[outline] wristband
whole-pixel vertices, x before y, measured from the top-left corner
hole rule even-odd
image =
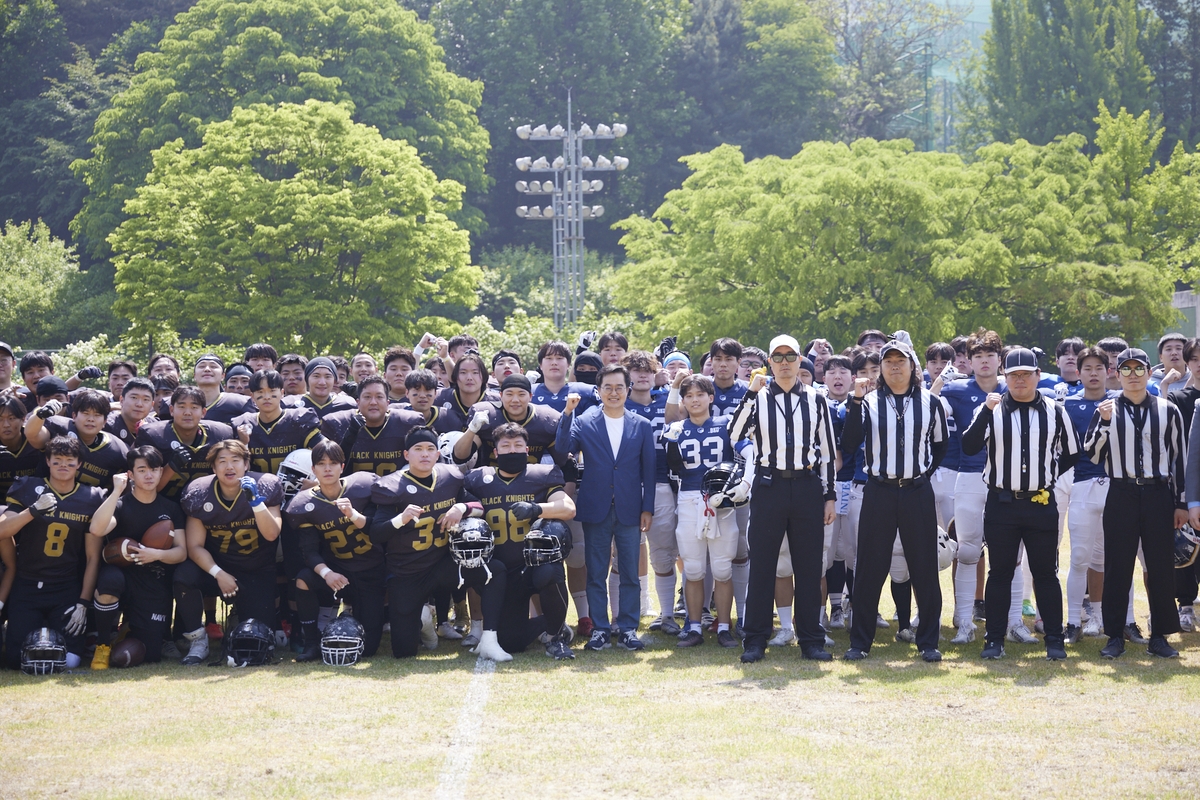
[[[321,571],[317,571],[320,578],[325,579],[332,571],[330,567],[324,566]]]
[[[419,360],[425,351],[426,349],[417,344],[412,351],[415,359]]]
[[[219,573],[223,571],[218,565],[214,564],[208,571],[210,575],[216,578]]]
[[[80,598],[77,602],[81,605],[87,607],[91,605],[91,601],[84,598]]]
[[[679,390],[673,387],[669,391],[667,401],[668,404],[680,405],[681,401],[681,394]]]
[[[397,529],[401,528],[405,524],[402,519],[403,515],[403,511],[401,514],[395,516],[390,521],[392,526]]]
[[[261,497],[256,497],[251,503],[252,510],[256,511],[261,510],[265,507],[265,500]]]

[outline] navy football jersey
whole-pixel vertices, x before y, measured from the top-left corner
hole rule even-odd
[[[182,442],[192,454],[192,461],[183,474],[176,474],[160,492],[170,499],[177,500],[181,497],[186,486],[195,479],[212,473],[211,463],[208,457],[208,450],[211,444],[236,437],[231,426],[203,419],[190,442]],[[162,455],[165,465],[172,456],[171,442],[182,441],[172,421],[163,421],[141,426],[135,441],[135,446],[152,446]]]
[[[969,427],[979,407],[984,404],[988,393],[978,386],[974,378],[963,380],[957,380],[945,385],[941,396],[949,405],[954,421],[951,436],[954,441],[951,447],[959,450],[958,472],[982,473],[988,455],[986,447],[975,455],[967,456],[961,452],[961,436]],[[1006,384],[1001,379],[995,391],[1002,394],[1006,392]]]
[[[470,409],[464,405],[456,388],[449,387],[439,392],[433,405],[440,410],[441,421],[439,427],[435,425],[437,432],[465,431],[470,418]],[[500,400],[499,392],[490,388],[486,388],[482,397],[478,402],[496,401]]]
[[[37,474],[41,466],[45,461],[45,454],[32,446],[22,433],[19,440],[20,444],[13,449],[6,447],[0,450],[0,491],[6,496],[14,481],[19,478]]]
[[[688,418],[671,423],[664,430],[662,435],[674,476],[680,480],[680,491],[698,491],[702,489],[703,478],[708,469],[722,462],[734,462],[734,452],[729,440],[728,429],[730,417],[711,417],[701,425],[697,425]]]
[[[524,540],[534,520],[518,520],[512,516],[511,507],[518,502],[545,503],[554,492],[564,489],[564,478],[560,469],[552,465],[530,464],[523,473],[511,479],[503,478],[494,466],[472,469],[465,478],[465,490],[480,502],[484,509],[484,517],[495,535],[495,547],[494,556],[508,567],[518,569],[524,566]]]
[[[1097,407],[1105,399],[1112,399],[1121,396],[1119,391],[1111,390],[1105,392],[1105,397],[1098,400],[1088,400],[1080,394],[1068,398],[1062,402],[1062,406],[1069,416],[1074,427],[1081,451],[1083,446],[1083,440],[1092,422]],[[1074,468],[1074,482],[1097,478],[1107,478],[1105,463],[1095,464],[1087,457],[1079,459]]]
[[[283,461],[292,451],[302,448],[310,448],[321,440],[320,421],[315,411],[307,408],[284,408],[281,415],[269,424],[261,422],[259,412],[248,413],[236,418],[233,422],[234,431],[244,423],[252,426],[249,444],[253,470],[274,475]]]
[[[655,477],[656,483],[669,483],[669,478],[665,447],[661,439],[661,434],[665,426],[665,411],[668,394],[667,390],[652,392],[650,405],[642,405],[636,402],[630,396],[626,401],[625,407],[629,410],[648,420],[651,424],[655,445],[656,464],[655,471]]]
[[[86,555],[85,544],[92,516],[102,503],[106,494],[103,490],[77,482],[69,493],[57,494],[58,502],[56,509],[42,517],[35,517],[18,532],[15,539],[17,554],[16,574],[23,579],[59,583],[78,581],[82,576]],[[46,479],[36,476],[20,477],[11,487],[6,502],[8,512],[17,514],[32,505],[42,493],[54,491]]]
[[[244,414],[253,412],[257,410],[251,398],[241,395],[225,392],[220,392],[217,398],[206,407],[204,421],[212,422],[230,425],[233,419]]]
[[[458,469],[450,465],[436,464],[431,475],[423,479],[412,476],[407,467],[378,479],[373,488],[371,499],[377,508],[370,527],[374,543],[384,548],[388,573],[392,576],[407,576],[423,574],[448,555],[448,534],[436,523],[459,499],[464,480]],[[391,520],[411,504],[422,507],[423,514],[399,529],[392,527]]]
[[[107,417],[104,430],[116,437],[128,447],[132,447],[135,440],[137,431],[128,427],[125,419],[121,414],[120,410],[112,410]],[[150,424],[158,418],[151,413],[140,424]]]
[[[308,393],[297,396],[288,396],[283,399],[282,406],[286,408],[307,408],[313,410],[319,418],[323,419],[330,415],[341,412],[357,410],[357,403],[353,398],[341,392],[333,392],[324,404],[320,404]]]
[[[552,408],[560,414],[565,410],[567,396],[572,393],[579,394],[581,399],[575,409],[575,414],[580,415],[590,407],[602,404],[596,385],[576,382],[567,382],[557,393],[553,392],[543,383],[534,384],[531,396],[531,403]]]
[[[733,384],[727,388],[714,387],[715,394],[711,412],[713,417],[731,416],[737,408],[748,389],[749,383],[736,378]]]
[[[377,428],[362,426],[346,456],[345,473],[369,472],[381,476],[394,472],[406,463],[403,455],[405,438],[414,427],[425,427],[425,420],[419,413],[391,406],[383,425]],[[356,410],[345,410],[328,415],[322,420],[321,429],[325,437],[340,443]]]
[[[276,559],[277,543],[265,539],[260,535],[248,495],[240,488],[232,499],[225,497],[215,476],[209,475],[197,479],[189,484],[183,494],[181,504],[185,513],[203,523],[206,530],[205,546],[218,566],[226,570],[259,570],[273,565]],[[283,501],[283,486],[274,475],[249,472],[248,476],[256,479],[259,495],[263,497],[267,506],[280,506]]]
[[[288,505],[285,512],[289,528],[297,532],[299,546],[308,567],[313,568],[323,562],[332,569],[344,573],[360,572],[381,565],[384,560],[383,549],[374,545],[370,532],[370,521],[374,512],[371,508],[371,493],[378,476],[368,472],[361,472],[342,477],[340,494],[332,498],[325,497],[317,487],[301,491]],[[336,502],[341,496],[349,499],[353,508],[367,517],[367,525],[360,530],[337,507]]]
[[[81,444],[83,456],[78,478],[81,483],[112,490],[112,474],[127,471],[127,457],[128,447],[112,434],[101,431],[96,437],[91,446]],[[52,437],[64,436],[79,439],[74,421],[66,417],[53,416],[45,421],[45,428]],[[49,466],[44,461],[36,473],[44,477],[49,477]]]
[[[474,405],[471,409],[471,416],[480,411],[488,413],[488,421],[477,434],[481,441],[479,457],[476,462],[477,466],[496,466],[493,433],[494,429],[505,423],[516,422],[524,428],[528,435],[528,463],[535,464],[542,462],[544,456],[550,456],[552,460],[558,461],[557,454],[552,451],[561,414],[551,408],[530,404],[524,420],[513,420],[500,403],[484,402]]]

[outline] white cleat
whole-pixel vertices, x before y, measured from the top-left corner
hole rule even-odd
[[[769,646],[788,646],[796,642],[796,636],[793,629],[789,628],[783,628],[771,639],[767,642]]]
[[[512,655],[503,650],[497,641],[497,631],[484,630],[481,634],[479,644],[471,651],[481,657],[497,662],[505,662],[514,660]]]
[[[187,654],[182,660],[182,664],[191,666],[200,664],[209,656],[209,644],[206,629],[202,627],[194,631],[184,634],[185,639],[189,641],[189,649]]]
[[[1082,628],[1082,636],[1095,638],[1103,636],[1102,621],[1098,615],[1093,615],[1084,622]]]
[[[438,636],[434,621],[434,616],[432,607],[426,604],[422,609],[421,618],[422,626],[420,632],[421,643],[427,649],[432,650],[436,649],[438,642]]]
[[[1039,640],[1029,630],[1025,624],[1023,622],[1010,626],[1007,633],[1006,639],[1011,642],[1026,644],[1037,644]]]
[[[952,644],[960,645],[969,643],[975,641],[976,635],[976,627],[974,623],[968,621],[959,625],[956,634],[951,640]]]
[[[464,637],[454,627],[453,623],[449,621],[441,622],[437,627],[437,635],[442,638],[449,640],[460,640]]]
[[[1193,605],[1180,606],[1179,613],[1181,630],[1184,632],[1194,632],[1196,629],[1196,620]]]

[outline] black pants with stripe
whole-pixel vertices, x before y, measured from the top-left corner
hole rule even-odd
[[[1110,486],[1103,515],[1105,562],[1103,601],[1103,619],[1106,636],[1122,638],[1128,610],[1128,594],[1132,583],[1139,543],[1144,556],[1147,575],[1147,591],[1151,615],[1151,635],[1164,635],[1181,631],[1175,600],[1174,537],[1174,501],[1168,484],[1137,485],[1114,480]]]
[[[824,646],[824,632],[819,623],[824,537],[824,504],[821,479],[814,473],[805,472],[791,478],[773,476],[770,485],[764,485],[761,476],[756,478],[752,493],[748,540],[750,555],[749,582],[746,601],[745,646],[765,647],[771,635],[776,567],[782,542],[786,535],[789,544],[795,580],[794,627],[799,646]]]
[[[876,619],[881,591],[890,569],[894,544],[898,529],[921,619],[916,632],[916,645],[920,651],[936,649],[938,645],[942,600],[938,571],[936,505],[932,485],[926,480],[919,485],[899,487],[870,479],[865,487],[859,524],[853,620],[850,636],[850,646],[869,652],[877,630]]]

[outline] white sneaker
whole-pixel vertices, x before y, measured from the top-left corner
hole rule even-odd
[[[512,655],[503,650],[498,643],[496,631],[483,630],[481,634],[479,643],[476,647],[472,649],[472,652],[484,658],[498,662],[505,662],[514,660]]]
[[[460,643],[463,647],[473,648],[479,644],[481,638],[480,636],[480,632],[473,627],[462,639]]]
[[[826,633],[824,637],[825,643],[825,647],[832,647],[835,643],[833,639]]]
[[[910,628],[915,631],[915,630],[919,625],[919,614],[915,614],[911,617],[910,624]]]
[[[422,644],[425,648],[431,650],[436,649],[438,642],[438,636],[434,621],[433,608],[426,604],[422,609],[421,618],[422,626],[420,632],[420,636]]]
[[[185,665],[199,665],[209,656],[209,644],[206,629],[202,627],[194,631],[184,634],[184,636],[189,642],[189,649],[187,655],[183,658],[181,663]]]
[[[822,608],[820,614],[820,618],[819,622],[822,628],[827,631],[831,630],[830,621],[829,617],[825,608]]]
[[[1082,626],[1082,636],[1095,638],[1103,636],[1102,623],[1099,615],[1093,615],[1085,621]]]
[[[787,646],[796,643],[796,637],[793,628],[783,628],[772,638],[768,642],[768,646]]]
[[[1187,632],[1194,632],[1196,629],[1196,622],[1193,605],[1181,606],[1179,610],[1180,624],[1182,631]]]
[[[877,613],[877,617],[876,624],[877,628],[881,629],[885,629],[890,628],[890,623],[882,617],[882,615]]]
[[[976,625],[972,622],[968,621],[963,623],[958,626],[956,635],[951,640],[952,644],[960,645],[969,643],[975,641],[976,635]]]
[[[1022,622],[1012,626],[1008,630],[1006,638],[1008,641],[1025,644],[1034,644],[1038,643],[1038,639],[1031,633],[1025,624]]]
[[[442,638],[449,640],[459,640],[464,637],[455,629],[453,623],[449,621],[441,622],[437,627],[437,635]]]
[[[846,629],[846,622],[844,613],[841,607],[834,607],[829,616],[829,629]]]
[[[915,643],[915,633],[914,628],[910,627],[901,630],[896,633],[895,638],[897,642]]]

